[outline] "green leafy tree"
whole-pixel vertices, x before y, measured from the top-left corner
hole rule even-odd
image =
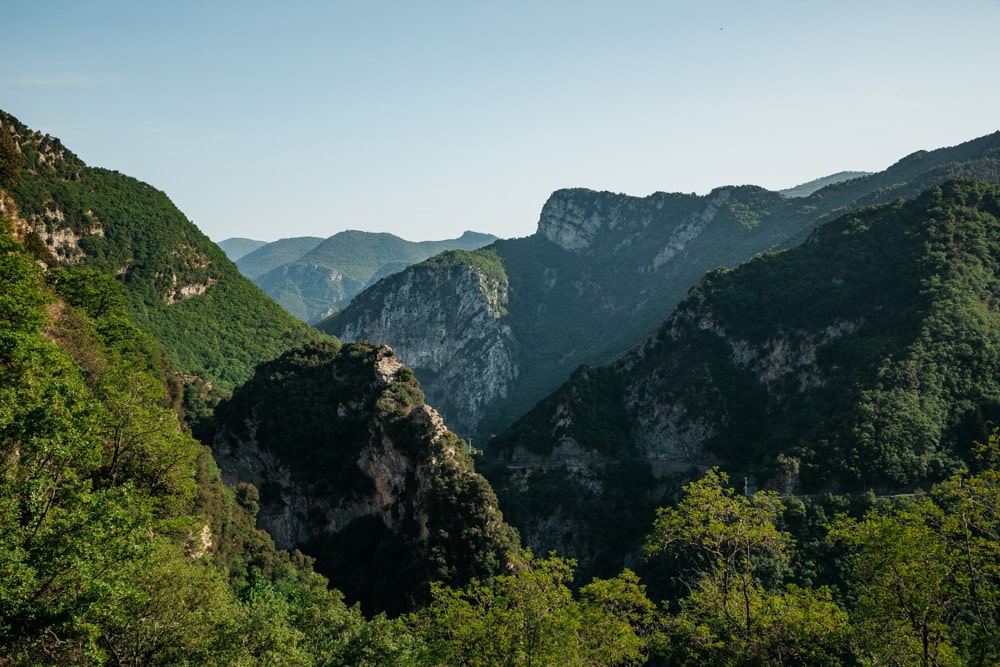
[[[570,591],[574,562],[554,556],[536,561],[529,556],[514,574],[498,576],[487,582],[474,582],[464,589],[452,589],[439,584],[432,585],[432,604],[408,617],[408,626],[427,644],[422,664],[480,666],[507,665],[628,665],[645,663],[648,630],[653,626],[653,606],[633,573],[626,572],[616,579],[604,581],[596,580],[582,590],[578,600]]]
[[[831,532],[832,536],[852,547],[852,591],[856,601],[853,616],[853,635],[859,653],[876,663],[885,661],[889,664],[922,666],[960,664],[960,657],[952,627],[961,614],[962,587],[960,583],[960,563],[935,526],[940,526],[940,509],[925,497],[906,508],[871,512],[859,521],[845,520]]]
[[[99,483],[113,486],[127,480],[147,490],[161,502],[172,506],[162,511],[178,515],[194,494],[194,480],[192,472],[200,447],[189,435],[179,430],[176,414],[163,407],[164,387],[151,375],[124,364],[119,364],[102,378],[95,393],[105,408],[100,414],[100,428],[104,452],[102,465],[96,476]]]
[[[752,631],[752,621],[748,609],[751,588],[760,581],[774,588],[787,568],[792,542],[790,534],[778,530],[775,521],[783,508],[780,500],[772,493],[759,492],[749,499],[741,495],[728,485],[728,475],[713,467],[701,479],[684,486],[684,498],[674,507],[660,508],[646,545],[646,554],[650,557],[663,556],[673,562],[683,583],[690,589],[696,588],[700,580],[706,577],[717,581],[727,606],[742,607],[742,616],[747,632]]]
[[[1000,469],[997,465],[1000,444],[996,432],[979,452],[982,470],[976,474],[960,473],[935,488],[930,495],[873,510],[859,520],[842,518],[831,532],[831,537],[851,548],[852,632],[859,654],[870,660],[902,665],[995,664],[1000,660]]]
[[[979,448],[978,459],[985,463],[985,469],[973,475],[957,475],[935,489],[934,498],[943,510],[941,529],[951,544],[958,561],[964,603],[964,625],[959,631],[959,643],[964,646],[969,664],[983,665],[1000,663],[1000,438],[995,430],[987,444]]]
[[[593,664],[613,664],[617,665],[640,664],[659,629],[656,613],[656,606],[646,595],[645,588],[635,573],[627,569],[613,579],[595,579],[581,589],[579,594],[581,639],[586,654],[592,656]]]
[[[45,656],[50,650],[72,651],[81,644],[66,641],[68,636],[77,636],[73,622],[78,613],[99,601],[116,572],[143,555],[150,518],[150,499],[130,484],[95,488],[92,476],[103,460],[98,421],[102,406],[88,392],[72,362],[53,343],[40,336],[40,319],[33,314],[31,304],[41,304],[40,281],[29,270],[0,271],[0,293],[23,298],[22,310],[0,330],[0,551],[4,555],[0,569],[0,646],[12,653]],[[26,258],[10,254],[0,257],[0,264],[10,268],[16,261],[29,262]]]
[[[218,572],[210,563],[190,557],[176,544],[159,538],[147,556],[124,567],[110,584],[100,603],[92,606],[78,623],[92,636],[94,662],[133,667],[184,664],[226,665],[231,657],[229,646],[221,645],[219,631],[234,614],[241,611],[235,597]]]
[[[689,593],[679,600],[679,610],[665,619],[665,640],[662,649],[676,664],[727,664],[731,665],[782,664],[839,664],[846,648],[847,615],[833,602],[829,589],[814,591],[793,586],[780,587],[781,577],[788,567],[793,538],[774,524],[783,506],[774,494],[760,492],[747,499],[728,486],[728,476],[713,468],[702,478],[685,486],[685,496],[676,507],[660,509],[646,548],[648,556],[668,559]]]
[[[46,282],[55,287],[60,295],[74,305],[83,309],[91,319],[98,319],[113,313],[122,313],[127,304],[120,284],[114,277],[92,269],[79,268],[68,270],[56,267],[48,270],[46,274]]]

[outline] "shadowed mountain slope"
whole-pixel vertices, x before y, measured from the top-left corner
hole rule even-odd
[[[227,482],[251,482],[260,492],[258,520],[282,548],[299,548],[317,558],[316,567],[353,600],[360,600],[367,611],[400,611],[426,600],[432,580],[458,584],[499,573],[517,546],[517,533],[504,524],[493,492],[486,480],[475,472],[464,441],[448,431],[438,413],[423,403],[423,396],[414,377],[385,346],[357,343],[348,345],[322,344],[298,349],[260,366],[255,376],[216,410],[218,429],[212,448]]]
[[[537,232],[531,237],[499,241],[485,249],[439,262],[423,263],[379,282],[318,327],[345,340],[372,340],[389,344],[416,373],[429,400],[458,432],[480,441],[503,428],[555,388],[580,364],[598,365],[612,361],[655,329],[708,269],[735,266],[762,252],[801,244],[817,226],[861,206],[915,197],[926,188],[957,176],[972,176],[988,182],[1000,182],[1000,132],[951,148],[912,154],[883,172],[827,186],[806,197],[789,198],[754,186],[721,187],[704,196],[658,193],[643,198],[579,189],[555,192],[542,209]]]
[[[658,330],[611,366],[579,369],[571,379],[488,445],[487,458],[503,463],[489,468],[504,510],[532,548],[556,548],[592,563],[619,567],[629,548],[637,548],[655,509],[690,471],[721,463],[749,485],[807,494],[846,490],[909,491],[942,479],[969,462],[969,443],[985,440],[1000,414],[1000,187],[964,180],[933,187],[917,199],[863,209],[817,228],[802,247],[758,257],[736,269],[708,272]]]

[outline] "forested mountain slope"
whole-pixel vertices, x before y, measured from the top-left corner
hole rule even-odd
[[[556,548],[593,562],[620,563],[628,544],[637,545],[664,493],[689,471],[721,463],[750,485],[803,494],[873,489],[884,494],[909,491],[946,477],[968,463],[970,443],[985,440],[1000,418],[1000,187],[963,179],[932,188],[916,199],[862,209],[818,228],[800,248],[761,256],[735,269],[709,272],[657,331],[613,365],[579,369],[567,383],[489,443],[487,456],[506,464],[489,469],[503,509],[534,549]]]
[[[216,436],[211,425],[219,423],[218,450],[231,486],[252,515],[263,506],[262,520],[284,547],[308,546],[320,554],[323,571],[336,571],[354,599],[365,599],[369,613],[412,606],[436,579],[458,584],[503,567],[517,544],[516,534],[502,522],[490,485],[475,473],[463,445],[423,401],[418,385],[387,348],[355,344],[342,350],[336,341],[297,322],[261,292],[158,191],[119,174],[87,168],[53,139],[34,134],[4,115],[0,150],[0,210],[15,276],[28,276],[2,295],[14,320],[0,323],[0,338],[20,346],[19,332],[4,332],[25,312],[33,329],[28,336],[50,335],[74,357],[67,372],[103,384],[97,388],[116,421],[92,441],[105,446],[104,463],[86,459],[85,486],[92,487],[98,475],[126,478],[126,469],[137,465],[152,503],[181,503],[183,517],[202,516],[197,527],[209,542],[230,529],[233,491],[224,490],[212,457],[196,443],[179,417],[183,395],[189,408],[200,407],[195,432],[208,443]],[[28,413],[18,416],[0,464],[19,457],[25,440],[16,434],[44,404],[47,389],[13,367],[12,402],[27,391]],[[191,392],[204,388],[191,377],[193,371],[235,393],[216,416],[209,405],[195,405]],[[101,421],[100,409],[90,405],[64,423],[65,437],[92,437],[86,411]],[[74,306],[88,308],[95,325],[57,301],[51,313],[36,313],[38,304],[54,300],[41,283]],[[177,491],[164,485],[176,474],[186,481],[208,474],[212,483],[200,491],[193,483]],[[222,515],[204,512],[193,504],[196,492],[212,495]],[[305,469],[286,489],[276,475]],[[282,497],[275,489],[294,499],[308,498],[306,514]],[[248,529],[256,542],[271,538],[255,530],[251,516]],[[16,485],[0,488],[23,501],[23,490]],[[67,329],[44,329],[48,317]],[[16,521],[17,511],[7,507],[3,519]],[[0,416],[19,407],[0,402]],[[289,516],[283,525],[272,520],[282,510]],[[53,470],[57,479],[77,473]],[[63,452],[70,459],[77,454],[71,447]]]
[[[129,320],[121,287],[113,277],[80,267],[42,269],[37,254],[16,241],[15,222],[0,215],[0,568],[0,665],[313,664],[391,663],[402,650],[395,645],[396,633],[384,618],[369,622],[313,571],[307,556],[278,551],[267,533],[254,527],[255,495],[248,485],[227,490],[208,451],[192,438],[176,414],[176,376],[159,345]],[[8,211],[13,205],[0,187],[0,199]]]
[[[312,245],[310,239],[285,239],[263,247],[237,262],[238,267],[270,296],[299,319],[312,323],[346,306],[354,296],[379,279],[446,250],[458,249],[471,250],[482,247],[496,240],[495,236],[467,231],[459,238],[440,241],[411,242],[387,233],[352,231],[340,232]],[[296,249],[302,252],[295,257]]]
[[[800,244],[816,226],[859,206],[913,197],[929,186],[955,176],[973,176],[989,182],[1000,181],[1000,137],[1000,132],[951,148],[913,154],[883,172],[829,186],[806,197],[790,198],[754,186],[720,187],[705,196],[659,193],[643,198],[579,189],[557,191],[544,206],[536,233],[532,237],[499,241],[481,251],[415,266],[370,287],[341,312],[318,326],[346,340],[371,340],[390,344],[405,363],[413,367],[429,399],[457,432],[480,440],[502,429],[560,383],[579,365],[609,363],[654,330],[706,271],[721,266],[735,266],[763,251]]]
[[[32,131],[8,114],[0,113],[0,123],[12,132],[14,140],[25,161],[18,184],[8,189],[19,217],[27,223],[28,243],[44,251],[50,265],[88,267],[116,277],[123,286],[130,317],[164,346],[174,366],[192,383],[191,395],[201,392],[199,377],[226,391],[249,377],[258,361],[275,357],[295,343],[318,338],[316,333],[286,313],[239,272],[233,262],[173,205],[164,193],[121,173],[87,166],[55,138]]]

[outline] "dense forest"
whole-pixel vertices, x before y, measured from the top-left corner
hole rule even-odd
[[[580,580],[575,561],[559,554],[531,554],[487,507],[496,498],[473,469],[468,444],[436,423],[412,374],[381,345],[346,345],[296,327],[284,313],[265,323],[233,319],[204,326],[249,341],[262,324],[277,334],[270,351],[254,347],[230,368],[209,363],[211,337],[171,350],[187,327],[236,307],[269,302],[247,281],[225,289],[230,263],[202,247],[187,222],[152,216],[148,226],[130,221],[130,239],[114,237],[113,183],[136,185],[118,174],[61,173],[64,148],[31,155],[26,129],[3,116],[0,154],[0,665],[801,665],[991,665],[1000,661],[1000,438],[994,430],[997,269],[1000,189],[968,180],[935,187],[919,199],[852,214],[823,227],[801,251],[761,257],[753,269],[709,274],[698,289],[727,323],[744,322],[747,341],[767,337],[758,314],[765,303],[815,303],[815,309],[791,308],[800,330],[824,321],[831,303],[862,310],[873,336],[859,328],[822,359],[826,369],[871,369],[878,383],[854,387],[850,432],[824,406],[808,414],[795,375],[776,379],[763,420],[788,410],[809,417],[828,438],[801,440],[781,431],[725,453],[762,474],[780,456],[800,459],[806,484],[827,469],[840,486],[818,492],[735,489],[725,470],[709,465],[649,519],[641,558],[609,576]],[[312,554],[280,549],[256,521],[267,503],[266,490],[242,481],[226,485],[214,455],[216,428],[245,442],[265,435],[319,483],[350,487],[355,495],[373,485],[328,447],[368,430],[368,446],[397,442],[403,463],[426,455],[430,472],[428,556],[416,570],[391,538],[375,546],[392,581],[421,591],[389,615],[332,587]],[[607,369],[591,372],[584,394],[596,423],[626,419],[628,413],[599,398],[628,391],[628,383]],[[192,412],[189,378],[195,369],[229,387],[219,408]],[[834,245],[826,300],[783,274],[822,259]],[[836,268],[847,253],[859,253],[870,271],[891,273],[875,285]],[[95,225],[100,218],[103,235],[58,236],[59,224]],[[654,335],[643,354],[670,356],[669,327]],[[922,271],[899,276],[885,257],[910,257]],[[753,308],[729,299],[745,281],[760,299]],[[490,559],[476,545],[487,528],[498,530]],[[891,483],[905,491],[878,495],[869,489]],[[205,285],[204,292],[179,294],[176,285]],[[493,256],[483,255],[481,271],[499,271]],[[446,268],[462,258],[454,254],[435,260]],[[468,560],[450,560],[452,550],[468,549]],[[388,516],[403,518],[402,502]],[[93,198],[70,207],[73,196]]]
[[[497,490],[506,514],[533,548],[566,551],[596,573],[614,571],[641,542],[656,507],[670,500],[678,483],[714,464],[724,466],[741,484],[795,494],[913,492],[940,481],[969,463],[972,443],[986,440],[1000,413],[1000,377],[997,373],[998,312],[995,297],[1000,279],[1000,190],[975,181],[952,181],[930,189],[914,200],[864,208],[818,228],[806,244],[786,252],[764,254],[734,269],[708,272],[667,320],[640,345],[609,366],[580,369],[559,389],[487,445],[481,468]],[[546,528],[556,519],[568,527],[561,533]]]
[[[195,413],[249,378],[258,362],[276,356],[293,344],[325,338],[290,315],[260,291],[161,191],[113,170],[88,167],[56,138],[32,131],[13,117],[0,111],[0,121],[8,131],[21,162],[20,175],[7,189],[29,231],[25,240],[48,265],[83,266],[116,277],[124,292],[125,306],[134,322],[156,338],[184,379],[189,406]]]

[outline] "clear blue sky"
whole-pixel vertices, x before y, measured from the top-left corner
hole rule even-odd
[[[717,185],[752,183],[777,190],[842,170],[881,170],[912,151],[953,145],[1000,129],[1000,0],[682,1],[615,1],[290,2],[44,0],[1,3],[4,57],[0,72],[0,107],[35,129],[57,136],[89,164],[120,170],[162,189],[213,240],[242,236],[266,240],[292,236],[328,236],[344,229],[388,231],[413,240],[447,238],[470,228],[508,237],[533,234],[542,204],[554,189],[579,186],[643,196],[656,190],[705,193]]]

